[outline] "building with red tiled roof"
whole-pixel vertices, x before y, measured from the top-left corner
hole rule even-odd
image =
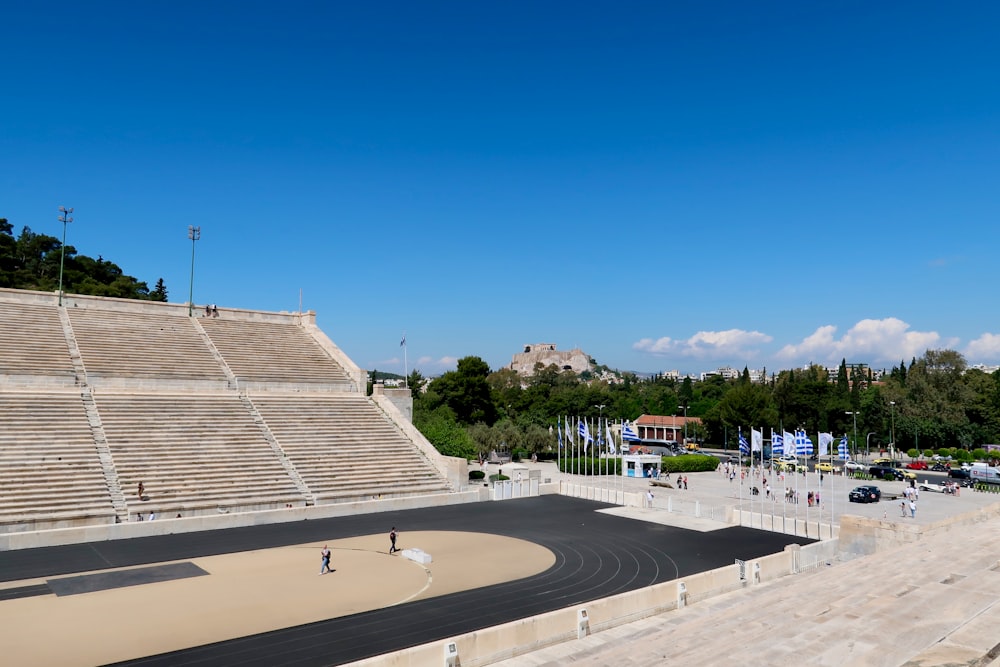
[[[701,424],[701,419],[697,417],[646,415],[642,415],[635,421],[634,425],[638,435],[644,443],[653,443],[682,442],[685,430],[685,424]]]

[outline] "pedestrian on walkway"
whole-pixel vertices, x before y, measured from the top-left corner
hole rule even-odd
[[[390,532],[389,536],[391,544],[389,552],[391,554],[399,550],[396,546],[397,533],[394,525]]]
[[[911,499],[909,503],[909,507],[911,514],[911,518],[915,518],[916,506],[915,502]]]
[[[647,491],[646,496],[646,506],[651,509],[653,506],[654,496],[651,491]]]
[[[906,501],[904,500],[905,501],[901,501],[901,506],[900,504],[901,510],[901,516],[905,518],[906,516]]]
[[[332,572],[330,566],[331,552],[326,544],[321,551],[321,570],[319,574],[322,575],[328,572]]]

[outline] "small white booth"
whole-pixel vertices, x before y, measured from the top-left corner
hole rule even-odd
[[[622,456],[622,476],[630,477],[658,478],[661,470],[662,459],[659,455],[645,454],[626,454]]]

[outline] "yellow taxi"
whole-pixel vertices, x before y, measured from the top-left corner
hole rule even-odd
[[[815,465],[815,470],[819,472],[833,472],[833,463],[826,461],[828,462],[820,462]]]

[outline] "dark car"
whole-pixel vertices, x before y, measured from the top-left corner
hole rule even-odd
[[[948,477],[952,478],[961,479],[970,479],[971,477],[969,470],[960,468],[956,468],[948,470]]]
[[[895,468],[883,465],[874,465],[869,467],[868,472],[872,477],[885,480],[901,480],[905,477],[903,473]]]
[[[881,495],[881,491],[877,486],[871,485],[857,486],[849,492],[849,501],[852,502],[866,503],[879,502]]]

